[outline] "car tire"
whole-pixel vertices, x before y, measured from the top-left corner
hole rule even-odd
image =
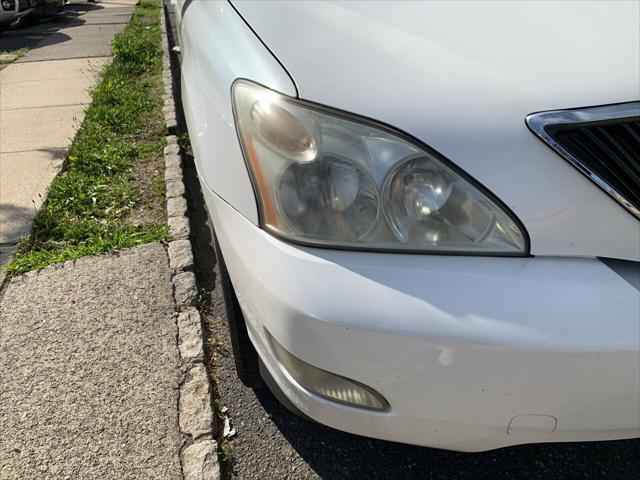
[[[221,285],[226,309],[227,321],[232,345],[237,376],[244,385],[251,388],[256,389],[264,387],[264,382],[260,374],[259,361],[259,356],[248,335],[246,324],[222,255],[217,238],[214,237],[216,256],[219,268]]]

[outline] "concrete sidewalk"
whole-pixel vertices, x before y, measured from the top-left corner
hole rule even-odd
[[[178,389],[180,378],[180,360],[176,340],[177,330],[168,257],[164,246],[155,243],[127,250],[117,255],[89,257],[56,265],[12,279],[0,298],[0,473],[1,479],[88,478],[113,479],[131,478],[176,479],[181,478],[179,452],[183,440],[178,428]]]
[[[167,167],[167,213],[175,240],[165,245],[157,242],[106,255],[85,257],[13,277],[0,286],[0,479],[151,479],[220,480],[220,470],[210,378],[205,365],[201,317],[196,306],[198,296],[182,175],[180,150],[175,135],[167,135],[163,161]],[[166,104],[170,107],[173,102],[169,66],[169,50],[163,33]],[[176,112],[165,108],[165,120]]]
[[[86,106],[90,102],[89,89],[97,82],[97,75],[104,63],[109,61],[110,43],[116,33],[124,28],[130,19],[136,0],[103,0],[97,4],[78,2],[68,5],[69,14],[63,19],[4,34],[0,38],[2,49],[15,48],[23,44],[29,45],[30,51],[17,62],[0,71],[0,265],[5,261],[17,242],[30,231],[32,220],[45,198],[47,188],[62,166],[68,147],[83,119]]]

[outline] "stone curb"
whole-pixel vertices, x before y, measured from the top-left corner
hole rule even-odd
[[[203,440],[183,449],[182,454],[182,465],[183,475],[185,480],[195,480],[216,479],[220,478],[220,469],[217,457],[217,446],[215,441],[211,440]]]
[[[212,407],[212,390],[204,360],[202,320],[196,307],[197,291],[195,276],[193,272],[194,258],[190,241],[190,229],[184,183],[180,147],[176,136],[177,122],[166,20],[166,6],[161,10],[161,20],[163,55],[163,79],[165,90],[163,112],[165,123],[170,134],[166,138],[167,145],[164,149],[167,220],[173,240],[167,246],[177,313],[177,342],[184,373],[184,379],[179,388],[178,415],[179,428],[185,439],[180,455],[181,459],[182,475],[185,480],[219,480],[221,475],[217,454],[217,444],[213,436],[216,432],[215,416]]]
[[[203,341],[202,320],[200,314],[196,308],[189,308],[180,313],[177,320],[179,330],[181,333],[178,340],[178,346],[181,358],[185,361],[201,362],[204,361],[204,355],[202,341]]]
[[[213,434],[212,417],[213,416],[210,399],[210,392],[211,390],[206,368],[203,363],[196,363],[188,371],[186,375],[186,379],[180,387],[179,410],[179,423],[181,431],[196,440],[205,437],[209,437]]]

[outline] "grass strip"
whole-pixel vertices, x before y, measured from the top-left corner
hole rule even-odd
[[[163,158],[165,127],[162,112],[162,55],[160,21],[160,0],[140,0],[127,27],[115,37],[112,43],[113,62],[101,69],[99,84],[91,90],[92,102],[86,111],[85,118],[69,149],[66,167],[52,182],[45,202],[35,218],[32,233],[21,241],[6,271],[8,277],[55,263],[159,240],[167,240],[169,236],[164,205]]]
[[[21,48],[17,50],[4,50],[0,51],[0,70],[1,70],[10,64],[24,56],[28,52],[28,48]]]

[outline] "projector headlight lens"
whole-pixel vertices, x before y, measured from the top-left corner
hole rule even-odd
[[[523,255],[527,253],[526,235],[516,220],[496,201],[477,187],[463,174],[434,153],[402,135],[376,123],[285,96],[248,81],[240,80],[233,87],[234,111],[239,137],[258,198],[263,229],[286,239],[318,246],[432,252]]]
[[[276,203],[280,210],[282,218],[291,229],[301,235],[319,238],[329,238],[345,241],[357,241],[367,235],[376,224],[379,208],[377,188],[370,174],[356,164],[334,157],[327,156],[312,162],[304,163],[292,163],[286,167],[281,176],[276,194]]]

